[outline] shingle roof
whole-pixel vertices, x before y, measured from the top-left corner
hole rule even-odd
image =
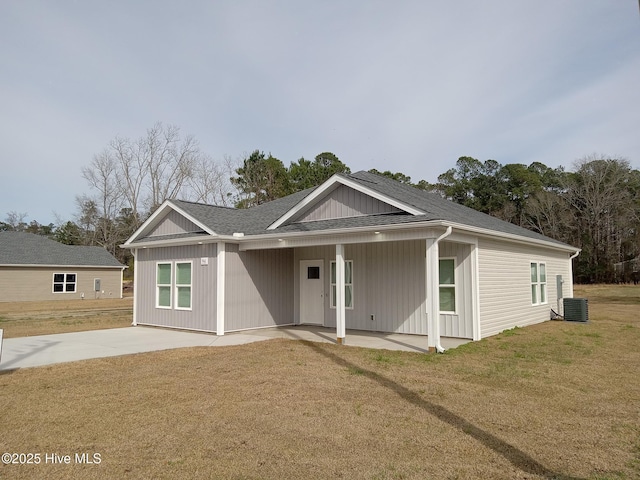
[[[39,235],[20,232],[0,232],[0,265],[39,265],[62,266],[90,266],[122,268],[123,267],[111,254],[101,247],[79,246],[65,245]]]
[[[247,235],[267,233],[267,227],[311,193],[314,189],[308,189],[247,209],[238,209],[208,205],[178,200],[170,201],[216,233],[222,235],[231,235],[236,232],[241,232]]]
[[[170,201],[218,235],[231,235],[236,232],[252,235],[283,232],[309,232],[333,229],[409,223],[439,220],[552,243],[568,247],[569,245],[510,223],[447,200],[432,192],[427,192],[382,176],[364,171],[360,171],[349,175],[340,175],[369,189],[425,212],[419,215],[404,214],[400,213],[362,216],[298,223],[286,223],[273,230],[267,228],[316,189],[309,189],[248,209],[236,209],[202,204],[178,200]]]
[[[426,218],[422,220],[443,220],[479,228],[541,240],[548,241],[562,245],[569,246],[564,243],[508,222],[445,199],[435,193],[427,192],[382,176],[363,171],[347,176],[374,190],[420,209],[426,212]]]

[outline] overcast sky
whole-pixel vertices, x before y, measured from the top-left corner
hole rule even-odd
[[[158,121],[176,126],[199,139],[201,149],[216,159],[240,158],[258,148],[288,164],[330,150],[354,171],[373,168],[397,171],[433,182],[462,156],[525,164],[535,161],[569,168],[575,160],[595,152],[628,158],[634,168],[640,168],[640,16],[637,0],[410,0],[175,1],[1,0],[0,15],[0,221],[9,211],[28,212],[27,219],[46,224],[74,216],[76,194],[91,193],[79,171],[117,135],[137,139]]]

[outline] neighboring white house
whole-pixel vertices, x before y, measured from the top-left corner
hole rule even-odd
[[[57,300],[105,298],[122,298],[122,279],[124,267],[111,254],[101,247],[73,246],[61,244],[40,235],[18,232],[0,232],[0,302],[47,300]]]
[[[135,257],[134,323],[213,332],[221,335],[230,331],[296,324],[320,325],[335,328],[339,343],[345,338],[345,329],[427,335],[429,347],[440,349],[440,336],[479,339],[513,327],[539,323],[549,319],[551,309],[558,310],[561,298],[573,296],[571,257],[579,252],[576,248],[446,200],[436,195],[366,171],[348,175],[336,174],[320,186],[245,210],[173,200],[166,201],[123,246],[132,250]]]

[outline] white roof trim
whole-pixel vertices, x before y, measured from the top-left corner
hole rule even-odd
[[[393,206],[406,212],[413,215],[420,215],[425,213],[425,212],[411,205],[401,202],[394,198],[382,194],[348,178],[335,174],[283,215],[273,223],[267,227],[267,230],[272,230],[277,228],[302,211],[312,206],[337,184],[342,184],[376,199]]]
[[[286,241],[291,239],[316,238],[320,239],[333,236],[349,235],[375,231],[388,232],[399,230],[414,230],[419,229],[450,226],[454,229],[454,233],[459,232],[490,238],[533,246],[538,246],[571,253],[581,250],[568,245],[560,244],[542,239],[536,239],[511,233],[507,233],[441,220],[428,220],[423,221],[384,225],[377,225],[321,230],[310,232],[278,232],[240,237],[229,235],[190,237],[175,239],[156,240],[150,239],[130,245],[120,245],[124,248],[139,249],[156,247],[215,243],[219,241],[242,245],[241,249],[282,248],[290,248]],[[284,242],[279,241],[281,238]]]
[[[67,269],[71,268],[76,269],[89,269],[93,270],[98,269],[116,269],[123,270],[130,267],[124,265],[116,266],[92,265],[77,265],[55,264],[0,264],[0,267],[23,268],[46,268]]]
[[[216,233],[192,216],[187,213],[169,200],[165,200],[161,206],[142,224],[122,246],[123,247],[127,247],[146,231],[158,225],[162,219],[166,216],[164,212],[167,210],[171,210],[175,211],[199,227],[207,233],[211,235],[216,235]]]

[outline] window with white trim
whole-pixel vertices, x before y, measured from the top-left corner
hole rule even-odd
[[[171,308],[172,306],[171,298],[172,282],[172,263],[157,263],[156,286],[156,308]]]
[[[353,309],[353,260],[345,260],[345,308],[349,309]],[[336,308],[336,301],[337,288],[336,277],[337,279],[336,270],[336,261],[331,261],[331,275],[330,304],[331,308]]]
[[[176,302],[175,300],[176,309],[185,309],[190,310],[192,298],[191,296],[192,288],[191,290],[192,276],[192,262],[175,262],[175,290]]]
[[[455,258],[441,258],[439,261],[439,293],[440,313],[456,313],[456,296],[455,273]]]
[[[53,280],[52,293],[76,293],[77,278],[77,274],[73,273],[53,273]]]
[[[530,262],[531,282],[531,295],[532,305],[547,304],[547,295],[546,264],[542,262]]]

